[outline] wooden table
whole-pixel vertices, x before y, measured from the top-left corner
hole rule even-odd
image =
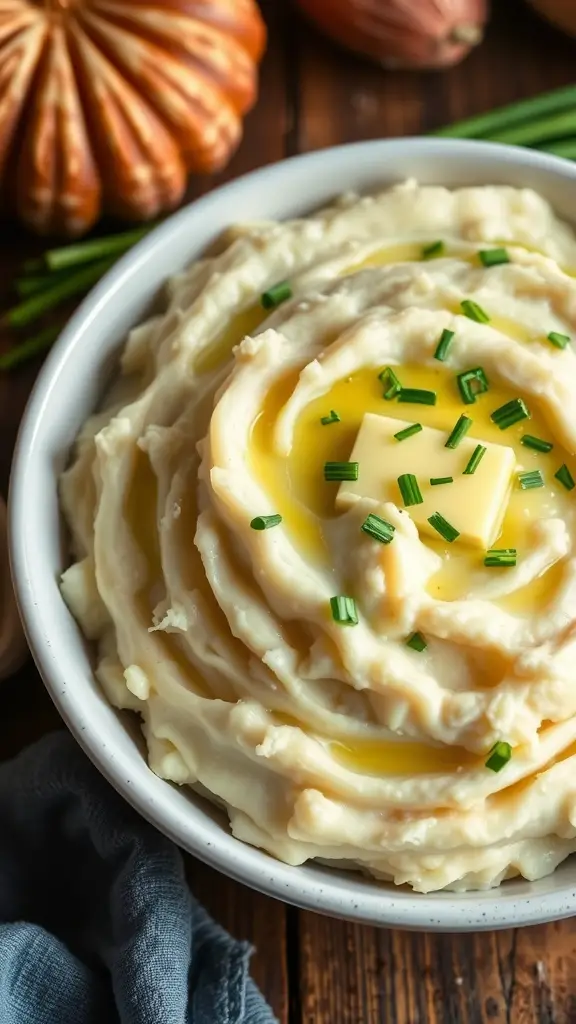
[[[283,1024],[527,1024],[576,1024],[576,921],[528,929],[464,936],[443,936],[385,931],[338,922],[285,906],[221,877],[189,858],[190,876],[198,895],[233,934],[251,940],[257,947],[252,973]],[[286,2],[264,0],[271,40],[262,70],[261,99],[247,121],[244,142],[224,175],[191,184],[191,198],[227,179],[293,154],[353,140],[427,132],[437,125],[573,81],[576,46],[527,12],[521,0],[495,0],[493,20],[484,45],[459,67],[445,74],[387,72],[336,49],[300,20]],[[45,732],[62,724],[31,665],[2,688],[0,758],[8,757]],[[39,364],[30,365],[0,381],[0,486],[5,490],[12,447],[21,412]],[[39,251],[38,244],[16,229],[5,229],[0,254],[4,280],[19,258]]]

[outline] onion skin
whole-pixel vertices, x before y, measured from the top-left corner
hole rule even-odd
[[[569,35],[576,37],[576,6],[573,0],[527,0],[531,5],[541,16],[545,18],[554,25]]]
[[[345,47],[391,68],[439,69],[451,66],[462,60],[474,46],[481,42],[488,13],[487,0],[297,0],[299,7],[324,34]]]

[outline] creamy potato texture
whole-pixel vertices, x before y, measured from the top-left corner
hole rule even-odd
[[[111,703],[141,714],[152,769],[165,779],[195,787],[227,809],[233,835],[295,865],[316,857],[421,890],[488,888],[518,873],[529,880],[550,873],[576,846],[576,356],[570,340],[576,329],[576,241],[536,193],[499,186],[450,190],[408,182],[369,198],[346,196],[331,207],[298,222],[250,224],[230,231],[220,248],[170,282],[167,310],[131,332],[106,408],[85,424],[60,489],[72,537],[73,562],[62,578],[62,593],[86,635],[98,644],[97,676]],[[284,302],[265,311],[260,295],[285,281]],[[454,446],[445,446],[459,422],[466,430]]]

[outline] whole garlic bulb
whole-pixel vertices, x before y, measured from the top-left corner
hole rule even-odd
[[[487,0],[297,0],[300,7],[322,32],[344,46],[380,62],[387,67],[394,67],[430,69],[450,66],[463,59],[472,47],[481,41],[487,16]]]
[[[576,5],[573,0],[527,0],[535,10],[557,27],[561,29],[570,35],[576,36]]]

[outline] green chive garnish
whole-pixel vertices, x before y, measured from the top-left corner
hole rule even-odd
[[[1,321],[13,327],[23,327],[35,321],[47,311],[56,307],[65,300],[88,291],[104,274],[112,265],[115,259],[104,259],[81,267],[67,275],[62,279],[58,278],[52,286],[32,295],[2,315]]]
[[[422,249],[422,260],[430,259],[444,254],[445,248],[444,241],[438,240],[426,245]]]
[[[505,248],[496,248],[494,249],[478,251],[478,256],[484,267],[491,267],[511,262],[509,255]]]
[[[358,481],[359,462],[326,462],[324,466],[324,479],[327,481]]]
[[[431,486],[436,486],[451,483],[453,482],[453,476],[448,476],[446,477],[434,478],[430,478],[429,482]]]
[[[509,548],[505,549],[491,549],[486,552],[483,564],[487,567],[515,567],[517,559],[517,552],[515,548]]]
[[[404,504],[406,507],[423,503],[423,498],[416,477],[412,474],[402,474],[397,480]]]
[[[460,305],[463,313],[470,319],[479,323],[483,323],[485,324],[490,322],[490,317],[477,303],[472,300],[468,299],[461,301]]]
[[[93,239],[85,242],[75,243],[48,251],[37,261],[30,261],[24,265],[25,272],[46,269],[53,271],[76,268],[81,264],[120,255],[133,246],[153,228],[155,224],[148,225],[110,236]]]
[[[432,516],[428,518],[428,522],[436,532],[438,532],[443,539],[450,543],[454,541],[460,536],[460,532],[454,527],[439,513],[435,512]]]
[[[531,415],[523,399],[518,398],[512,400],[495,410],[491,415],[491,420],[502,430],[507,429],[523,419],[531,418]]]
[[[266,310],[275,308],[285,301],[292,297],[292,290],[290,285],[287,281],[283,281],[264,292],[261,296],[261,305]]]
[[[258,531],[261,531],[269,529],[278,525],[282,522],[282,516],[279,514],[273,514],[271,515],[259,516],[252,519],[250,523],[251,528]]]
[[[550,452],[553,448],[553,444],[532,435],[522,435],[519,442],[524,446],[539,452],[546,453]]]
[[[421,423],[415,423],[407,427],[394,434],[395,440],[401,441],[410,437],[419,432],[423,429]]]
[[[458,420],[448,438],[445,444],[445,447],[451,449],[455,449],[464,438],[473,423],[472,419],[464,415],[461,415]]]
[[[481,444],[478,444],[475,448],[463,472],[463,475],[472,475],[474,474],[486,452],[487,448]]]
[[[544,486],[544,479],[540,470],[536,470],[532,471],[522,472],[518,474],[518,481],[520,486],[523,490],[539,488]]]
[[[510,760],[512,755],[512,749],[510,744],[505,741],[497,741],[490,750],[488,758],[485,763],[485,766],[495,772],[501,771]]]
[[[554,475],[557,480],[568,490],[572,490],[576,485],[572,475],[568,467],[564,463]]]
[[[383,396],[386,401],[392,400],[400,391],[401,387],[400,381],[391,367],[386,367],[378,374],[378,378],[385,388]]]
[[[354,598],[340,595],[341,596],[335,596],[330,599],[330,603],[333,620],[340,625],[352,626],[358,624],[358,615],[356,605]]]
[[[447,357],[450,346],[455,335],[455,332],[444,328],[441,335],[434,354],[434,358],[440,361],[445,361]]]
[[[329,415],[322,417],[320,421],[322,425],[328,425],[333,423],[340,422],[340,417],[336,411],[331,410]]]
[[[33,337],[27,339],[9,349],[0,356],[0,370],[7,370],[12,369],[24,363],[50,348],[60,333],[62,328],[58,327],[48,327]]]
[[[394,536],[395,530],[394,526],[375,514],[369,514],[365,521],[361,524],[361,530],[373,539],[382,543],[387,544],[391,542]]]
[[[398,401],[405,403],[420,404],[434,406],[436,403],[437,396],[435,391],[412,388],[400,388],[398,395]]]
[[[571,340],[569,336],[556,332],[552,331],[547,334],[547,338],[556,348],[561,349],[565,349],[569,345]]]
[[[489,385],[485,372],[482,367],[476,367],[458,374],[456,379],[462,400],[466,404],[471,404],[475,403],[477,395],[488,391]]]
[[[417,652],[423,652],[428,647],[427,643],[421,633],[415,631],[406,642],[406,646]]]

